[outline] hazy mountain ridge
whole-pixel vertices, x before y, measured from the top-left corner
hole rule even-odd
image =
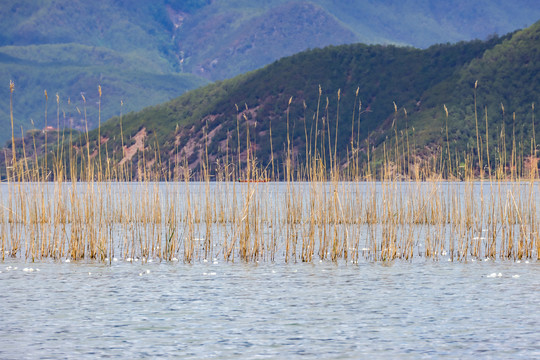
[[[264,30],[277,24],[270,19],[288,19],[280,26],[283,32],[295,33],[294,28],[300,26],[306,30],[275,44],[282,52],[275,59],[311,48],[357,42],[369,44],[398,44],[424,48],[436,43],[456,42],[461,40],[484,39],[495,34],[505,34],[518,28],[530,25],[540,18],[540,5],[534,1],[526,0],[511,3],[485,0],[474,2],[461,0],[449,2],[427,1],[395,1],[391,0],[374,2],[365,1],[347,2],[332,0],[297,1],[271,0],[258,7],[254,1],[237,0],[228,2],[214,1],[199,10],[186,15],[184,23],[178,30],[178,45],[184,56],[184,69],[212,80],[224,79],[262,66],[269,63],[263,53],[274,53],[274,47],[256,47],[273,41],[271,34],[266,34]],[[313,30],[323,31],[325,27],[335,29],[330,36],[316,36]],[[238,49],[252,51],[244,62],[235,53]],[[228,35],[236,32],[241,36],[228,39]],[[521,23],[516,26],[511,24],[518,19]],[[258,41],[250,41],[249,33]],[[199,34],[205,34],[202,39]],[[228,63],[228,59],[235,60]]]

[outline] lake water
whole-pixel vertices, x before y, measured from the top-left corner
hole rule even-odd
[[[0,185],[0,243],[5,260],[0,263],[0,359],[117,358],[323,358],[344,359],[373,358],[540,358],[540,263],[537,259],[540,210],[539,183],[470,184],[442,183],[389,183],[291,184],[265,184],[205,183],[147,184],[48,184]],[[89,248],[109,245],[104,261],[90,260]],[[301,263],[301,251],[311,235],[313,258]],[[260,251],[242,260],[240,241],[245,230],[246,248]],[[83,260],[75,261],[70,250],[77,243]],[[163,245],[174,243],[172,257],[164,256]],[[382,251],[395,251],[395,261],[386,261]],[[190,245],[195,255],[185,259]],[[43,248],[52,249],[48,256],[42,253]],[[497,251],[489,255],[490,245]]]
[[[540,357],[540,267],[537,261],[470,261],[456,262],[424,260],[349,264],[324,261],[311,263],[231,263],[213,259],[186,264],[182,262],[129,262],[119,259],[110,265],[94,262],[41,261],[33,263],[20,259],[8,259],[0,264],[0,359],[115,358],[212,358],[225,359],[248,358],[322,358],[345,359],[370,358],[516,358],[531,359]]]

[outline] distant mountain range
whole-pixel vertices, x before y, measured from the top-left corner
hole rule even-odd
[[[0,102],[0,141],[7,140],[10,133],[8,83],[13,79],[16,87],[13,95],[15,124],[17,131],[59,123],[80,129],[98,126],[98,85],[102,85],[101,119],[160,103],[212,81],[225,79],[259,68],[280,58],[308,49],[355,42],[408,45],[423,48],[435,43],[443,43],[476,38],[485,39],[495,34],[503,34],[533,23],[540,17],[540,5],[537,1],[519,0],[510,3],[502,0],[482,1],[359,1],[317,0],[308,1],[214,0],[167,0],[145,1],[106,0],[97,2],[74,0],[37,1],[29,0],[4,0],[0,9],[0,81],[6,91]],[[49,94],[47,105],[44,90]],[[60,103],[56,105],[56,92]]]
[[[425,48],[434,44],[476,39],[485,39],[496,34],[500,35],[531,25],[540,18],[540,2],[527,0],[514,2],[495,0],[468,1],[464,0],[444,1],[389,0],[373,1],[310,0],[304,1],[271,0],[267,1],[233,0],[229,1],[199,1],[199,8],[186,12],[180,12],[177,37],[179,50],[184,60],[184,71],[191,72],[211,80],[222,80],[263,66],[275,60],[307,49],[320,48],[325,46],[355,43],[374,44],[394,44]]]

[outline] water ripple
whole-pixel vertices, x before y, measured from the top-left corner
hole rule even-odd
[[[540,286],[539,265],[535,263],[478,262],[458,264],[445,262],[379,264],[340,266],[325,263],[317,264],[261,265],[200,263],[195,265],[154,263],[149,264],[118,262],[110,266],[99,264],[45,262],[31,265],[16,260],[2,265],[0,276],[0,302],[2,306],[0,317],[0,358],[84,358],[107,357],[117,358],[168,357],[195,358],[365,358],[407,358],[440,357],[464,358],[491,357],[533,358],[540,355],[538,328],[538,290]],[[40,271],[23,271],[29,267]]]

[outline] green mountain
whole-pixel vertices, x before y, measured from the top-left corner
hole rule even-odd
[[[122,139],[129,148],[142,150],[140,139],[146,135],[145,161],[160,160],[165,170],[187,159],[193,169],[202,164],[207,149],[211,166],[225,162],[224,156],[245,158],[248,135],[254,155],[263,167],[269,164],[273,153],[276,164],[282,162],[287,152],[288,136],[297,162],[302,162],[307,149],[314,153],[316,147],[322,156],[333,157],[332,148],[343,163],[352,144],[361,150],[361,157],[366,158],[368,148],[381,155],[383,147],[392,147],[394,134],[403,139],[407,134],[422,156],[428,156],[447,143],[451,154],[464,152],[477,147],[476,126],[477,121],[481,141],[485,144],[485,108],[488,113],[488,141],[494,146],[498,143],[504,123],[507,143],[514,129],[523,152],[527,154],[532,132],[532,102],[538,102],[539,86],[540,26],[539,22],[528,29],[486,41],[461,42],[453,45],[436,45],[423,50],[406,47],[355,44],[315,49],[282,59],[259,70],[189,92],[172,101],[108,121],[101,129],[103,149],[121,161],[123,154],[121,147]],[[93,152],[97,147],[97,134],[94,130],[91,134]],[[476,80],[477,110],[479,120],[475,121],[474,100]],[[443,105],[447,106],[449,116],[447,122]],[[446,121],[448,125],[448,143],[445,135]],[[136,162],[144,152],[130,159]],[[501,111],[501,102],[506,110],[504,115]],[[121,125],[124,138],[120,136]]]
[[[0,10],[0,84],[5,84],[5,94],[0,99],[0,141],[5,141],[10,133],[8,83],[13,79],[16,89],[13,98],[15,128],[27,130],[59,122],[55,114],[55,93],[59,94],[60,122],[76,128],[95,127],[99,123],[97,86],[102,85],[101,119],[166,101],[208,82],[227,78],[259,68],[278,59],[307,49],[355,42],[410,45],[422,48],[435,43],[487,37],[495,33],[502,34],[531,23],[540,16],[540,4],[530,0],[517,0],[511,3],[500,0],[464,1],[362,1],[314,0],[308,1],[262,0],[155,0],[108,0],[96,2],[77,0],[3,0]],[[46,119],[44,89],[49,93],[48,114]],[[87,110],[86,120],[83,114],[84,106]]]
[[[476,128],[478,128],[480,142],[485,144],[486,140],[493,145],[506,141],[506,148],[511,149],[511,137],[515,134],[518,147],[523,156],[531,153],[531,140],[534,136],[537,144],[539,139],[535,129],[539,126],[534,107],[540,101],[540,21],[532,26],[522,31],[517,32],[510,38],[485,51],[481,57],[474,59],[460,69],[456,74],[431,88],[422,95],[422,104],[419,111],[411,118],[422,145],[439,143],[442,147],[441,129],[445,128],[445,113],[440,104],[446,104],[448,111],[449,140],[453,144],[451,152],[477,148]],[[495,153],[491,153],[491,162],[495,161]],[[477,117],[475,117],[475,93]],[[486,136],[486,119],[488,132]]]

